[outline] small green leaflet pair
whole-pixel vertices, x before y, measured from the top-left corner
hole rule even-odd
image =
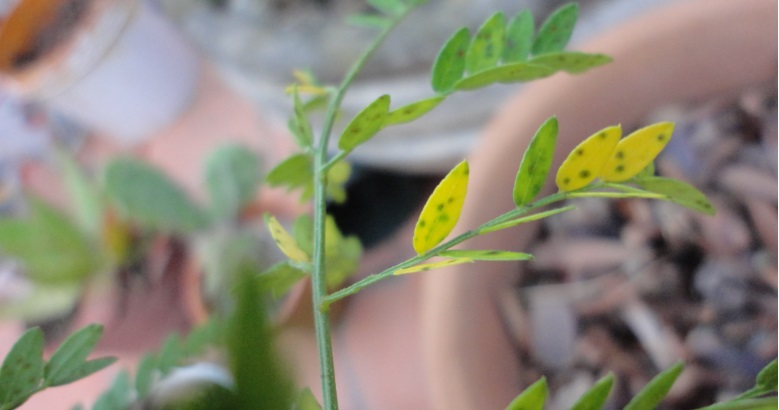
[[[91,324],[77,331],[68,337],[47,361],[43,360],[44,336],[40,328],[30,328],[16,341],[0,367],[0,410],[12,409],[18,407],[34,394],[46,388],[64,385],[86,377],[114,363],[116,359],[112,357],[105,357],[92,360],[86,360],[101,337],[103,330],[101,325]]]
[[[554,10],[535,34],[533,18],[528,10],[520,12],[507,23],[504,14],[500,12],[494,14],[483,23],[472,39],[468,29],[463,27],[447,40],[433,64],[431,82],[434,92],[444,95],[457,91],[478,89],[495,83],[511,83],[531,81],[549,76],[559,71],[579,73],[610,62],[611,58],[605,55],[563,51],[570,38],[578,16],[578,6],[572,2]]]

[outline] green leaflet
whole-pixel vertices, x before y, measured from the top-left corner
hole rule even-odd
[[[283,261],[273,266],[266,271],[256,277],[258,285],[261,291],[270,293],[273,299],[278,299],[285,295],[295,284],[308,275],[308,273],[294,266],[288,261]]]
[[[572,204],[564,207],[550,210],[530,215],[505,222],[481,229],[479,233],[486,233],[500,230],[512,227],[520,224],[542,219],[550,216],[570,210],[575,208]]]
[[[519,252],[492,250],[448,250],[440,253],[439,255],[444,257],[457,258],[486,261],[514,261],[531,260],[533,259],[533,255],[527,253]]]
[[[81,167],[72,154],[69,153],[62,149],[58,148],[54,150],[62,173],[63,181],[67,189],[73,205],[75,215],[75,219],[81,230],[91,237],[97,237],[101,234],[101,230],[103,221],[104,202],[99,193],[98,188],[93,180],[87,177],[86,172]]]
[[[40,388],[44,365],[42,357],[44,345],[44,339],[43,332],[37,327],[28,330],[17,340],[5,358],[0,369],[0,407],[7,408],[15,408],[23,403]]]
[[[444,96],[437,96],[406,105],[388,113],[384,123],[385,126],[395,125],[413,121],[436,108],[446,97]]]
[[[513,63],[525,61],[528,57],[532,48],[534,32],[534,24],[533,17],[529,10],[524,10],[516,15],[508,24],[506,28],[505,37],[502,60],[505,63]]]
[[[26,275],[35,281],[43,284],[62,285],[69,283],[76,283],[95,273],[104,265],[105,257],[100,247],[96,252],[94,245],[76,225],[64,214],[40,200],[35,198],[29,198],[30,213],[23,219],[0,218],[0,252],[17,259],[24,264]]]
[[[569,40],[573,31],[574,26],[578,17],[578,5],[574,3],[570,3],[560,7],[551,14],[548,17],[539,29],[532,47],[532,54],[537,55],[560,51],[565,47]]]
[[[469,176],[469,164],[464,160],[454,167],[443,179],[434,190],[424,206],[416,225],[413,236],[413,248],[418,254],[422,254],[433,248],[446,238],[455,226],[459,218],[464,202],[467,191]]]
[[[104,181],[104,190],[109,198],[121,214],[148,229],[179,233],[190,233],[205,228],[209,221],[205,214],[187,195],[184,191],[156,169],[138,160],[130,158],[118,158],[109,163],[105,170]]]
[[[571,408],[571,410],[598,410],[602,409],[608,397],[614,382],[614,375],[610,373],[598,381],[586,392],[583,394]]]
[[[539,127],[524,154],[517,173],[513,190],[513,200],[517,207],[521,207],[533,200],[541,191],[544,185],[552,163],[558,132],[558,122],[556,117],[551,117]]]
[[[302,153],[298,153],[287,158],[276,166],[266,175],[265,180],[268,185],[272,187],[279,187],[284,186],[289,191],[299,188],[303,189],[301,196],[301,200],[307,200],[313,193],[313,159],[308,155]]]
[[[352,14],[347,17],[347,23],[355,26],[373,29],[379,29],[379,30],[387,28],[392,22],[386,17],[380,15],[370,14],[360,13],[362,14]]]
[[[543,377],[531,385],[516,397],[506,408],[506,410],[542,410],[545,401],[548,395],[548,389],[545,377]]]
[[[716,210],[704,194],[691,185],[679,180],[661,177],[650,177],[646,178],[636,179],[635,182],[642,188],[651,192],[663,195],[670,201],[699,212],[709,215],[714,215]]]
[[[478,29],[471,42],[466,53],[466,71],[472,74],[477,73],[490,68],[495,67],[502,56],[504,42],[505,26],[505,18],[503,13],[499,12],[494,14]]]
[[[292,407],[292,410],[322,410],[321,406],[309,388],[304,388],[300,393]]]
[[[440,51],[433,65],[431,79],[432,89],[439,94],[445,94],[451,92],[456,82],[461,79],[465,71],[466,62],[465,57],[469,46],[470,38],[470,34],[468,29],[463,27],[450,37]]]
[[[304,149],[311,147],[313,139],[313,131],[309,120],[305,113],[305,109],[301,101],[298,91],[298,87],[296,83],[293,88],[293,111],[294,115],[289,122],[289,128],[294,139],[300,148]]]
[[[573,74],[581,73],[593,68],[606,64],[612,61],[612,57],[602,54],[594,54],[571,51],[560,51],[562,52],[547,53],[528,60],[528,63],[546,66],[552,68],[556,71],[564,71]]]
[[[546,77],[554,73],[554,70],[548,67],[525,63],[514,63],[492,68],[467,77],[457,81],[454,85],[454,89],[461,91],[478,89],[498,82],[505,83],[526,82]]]
[[[388,113],[390,104],[390,96],[385,94],[378,98],[366,107],[351,120],[339,138],[338,147],[344,151],[351,151],[359,145],[367,141],[383,128],[385,119]]]
[[[328,289],[336,289],[352,274],[356,272],[362,253],[362,245],[357,237],[352,235],[344,236],[338,227],[333,216],[327,215],[325,222],[325,269]],[[301,215],[295,221],[293,228],[293,236],[304,251],[309,254],[313,254],[313,219],[307,215]]]
[[[123,370],[117,376],[112,383],[111,387],[102,393],[96,401],[91,410],[108,410],[125,409],[129,407],[133,399],[131,396],[132,388],[129,375],[127,371]]]
[[[95,347],[103,332],[103,326],[96,324],[91,324],[70,335],[58,348],[51,357],[44,370],[46,386],[51,387],[67,384],[85,377],[106,367],[115,362],[115,358],[108,357],[87,361],[87,357]]]
[[[413,273],[423,271],[427,271],[439,268],[447,267],[467,263],[473,262],[473,259],[465,258],[459,258],[457,259],[452,259],[436,262],[424,264],[415,265],[408,268],[399,269],[393,272],[394,275],[399,275]]]
[[[368,0],[369,4],[376,9],[381,12],[393,16],[398,16],[402,14],[406,11],[407,7],[402,1],[398,0]]]
[[[211,211],[217,219],[223,220],[236,218],[243,207],[253,200],[258,190],[262,177],[259,158],[248,148],[238,145],[227,145],[214,150],[207,160],[204,177],[211,204]]]
[[[668,393],[673,384],[683,369],[684,363],[678,362],[662,372],[649,381],[645,387],[640,391],[636,395],[626,406],[624,410],[652,410],[657,406]]]

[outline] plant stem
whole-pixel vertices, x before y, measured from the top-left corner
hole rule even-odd
[[[315,181],[314,198],[314,239],[312,285],[312,293],[314,322],[317,342],[323,398],[323,409],[328,410],[337,410],[338,406],[329,312],[329,308],[323,302],[328,295],[325,274],[325,235],[327,171],[329,167],[327,158],[329,142],[336,115],[347,90],[366,63],[397,24],[413,7],[409,7],[405,14],[393,18],[392,23],[382,30],[369,47],[352,66],[345,76],[341,84],[331,98],[328,108],[315,157],[314,177]]]

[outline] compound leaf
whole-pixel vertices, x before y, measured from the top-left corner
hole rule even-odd
[[[338,147],[345,151],[350,151],[371,138],[383,128],[385,119],[388,113],[390,104],[390,96],[385,94],[375,100],[355,116],[346,127],[339,139]]]
[[[548,17],[539,29],[532,47],[532,54],[537,55],[553,52],[562,51],[570,39],[575,24],[578,17],[578,5],[574,3],[570,3],[560,7],[551,14]]]
[[[504,42],[505,28],[505,18],[503,13],[497,12],[490,17],[478,30],[471,41],[466,54],[466,71],[472,74],[494,67],[502,56]]]
[[[457,165],[448,173],[434,190],[424,206],[416,225],[413,237],[413,247],[418,254],[423,254],[437,245],[447,237],[458,221],[465,199],[469,177],[469,164],[464,160]]]
[[[470,33],[468,29],[463,27],[450,37],[440,51],[433,65],[432,70],[431,82],[433,90],[438,93],[443,94],[451,92],[456,82],[461,79],[465,71],[466,61],[466,55],[470,41]]]
[[[605,128],[592,135],[575,147],[562,164],[558,170],[555,181],[559,189],[563,191],[572,191],[586,186],[597,177],[618,144],[621,136],[621,127],[617,125]]]
[[[508,24],[506,28],[503,52],[502,61],[505,63],[513,63],[525,61],[529,56],[533,44],[534,26],[533,17],[529,10],[524,10],[516,15]]]
[[[523,156],[518,172],[516,176],[513,191],[513,200],[517,207],[521,207],[534,199],[541,191],[544,185],[552,163],[558,132],[558,122],[556,117],[551,117],[541,125],[536,132]]]

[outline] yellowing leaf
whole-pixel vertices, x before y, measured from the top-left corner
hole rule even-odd
[[[413,247],[418,254],[423,254],[437,245],[447,237],[458,221],[465,199],[469,177],[469,164],[464,160],[454,167],[435,189],[425,205],[415,227],[413,239]]]
[[[473,259],[465,258],[459,258],[457,259],[451,259],[438,262],[417,265],[407,268],[397,270],[392,274],[397,275],[412,273],[422,271],[428,271],[433,269],[457,265],[467,263],[473,262]]]
[[[289,234],[275,217],[269,214],[265,214],[265,222],[274,240],[282,252],[293,261],[302,262],[307,262],[311,260],[308,254],[300,248],[295,239]]]
[[[570,191],[578,189],[587,185],[599,176],[600,171],[606,163],[617,145],[621,135],[621,126],[610,126],[593,134],[577,146],[568,156],[558,170],[555,181],[559,189],[563,191]]]
[[[629,179],[637,174],[650,164],[664,148],[672,136],[674,124],[670,122],[660,122],[640,129],[630,134],[619,142],[599,174],[604,180],[612,182],[620,182]]]

